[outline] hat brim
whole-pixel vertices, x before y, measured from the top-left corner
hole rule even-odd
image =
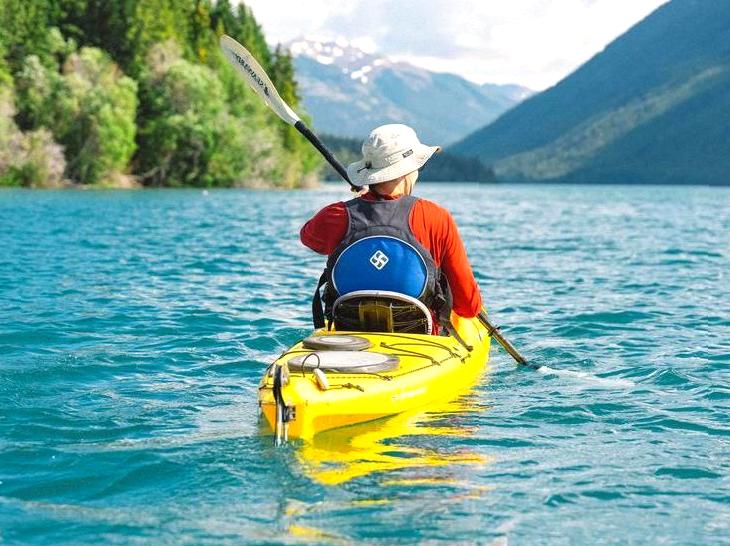
[[[368,168],[365,160],[361,160],[348,165],[347,172],[349,178],[352,183],[358,186],[379,184],[385,182],[397,179],[421,168],[431,157],[435,153],[441,151],[441,147],[436,146],[421,145],[415,149],[412,155],[384,168]]]

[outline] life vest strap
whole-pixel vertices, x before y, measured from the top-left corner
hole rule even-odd
[[[320,329],[325,327],[325,315],[322,304],[322,299],[320,290],[322,286],[326,284],[327,278],[326,271],[320,277],[312,299],[312,310],[313,324],[315,329]]]

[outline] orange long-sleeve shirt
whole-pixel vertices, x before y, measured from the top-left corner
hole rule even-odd
[[[432,202],[424,199],[419,199],[411,210],[409,221],[410,228],[417,239],[432,256],[436,266],[441,268],[447,277],[453,296],[453,308],[457,315],[464,317],[474,317],[480,312],[482,305],[481,295],[472,271],[454,219],[447,210]],[[318,253],[328,255],[334,251],[346,234],[349,220],[344,202],[338,202],[329,205],[322,209],[301,228],[300,237],[303,244]],[[376,196],[369,192],[360,197],[363,199],[375,200]]]

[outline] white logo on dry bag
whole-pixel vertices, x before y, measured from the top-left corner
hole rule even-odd
[[[369,261],[377,270],[382,270],[385,266],[389,260],[388,256],[381,251],[377,250],[371,257]]]

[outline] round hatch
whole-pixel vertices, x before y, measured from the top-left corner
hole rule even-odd
[[[396,356],[387,354],[359,351],[316,351],[311,353],[299,355],[289,359],[288,364],[292,370],[310,370],[318,368],[326,372],[339,373],[374,373],[391,371],[397,368],[399,360]]]
[[[360,351],[371,347],[370,341],[365,338],[359,336],[331,334],[332,335],[311,336],[304,339],[302,343],[305,348],[316,350],[341,351]]]

